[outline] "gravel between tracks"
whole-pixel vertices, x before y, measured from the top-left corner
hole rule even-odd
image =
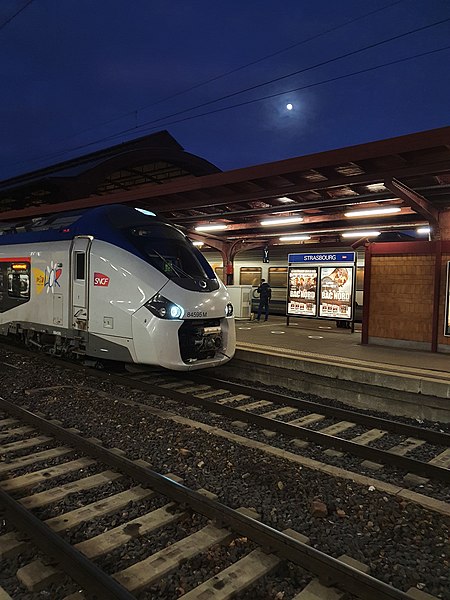
[[[449,551],[446,545],[449,538],[449,520],[412,503],[408,503],[347,481],[338,479],[211,436],[201,431],[151,416],[137,408],[127,409],[113,395],[147,402],[155,406],[167,408],[162,398],[112,385],[56,366],[52,366],[36,357],[28,358],[0,349],[0,358],[22,367],[20,379],[13,368],[2,377],[0,393],[5,398],[63,421],[64,425],[77,427],[85,434],[99,438],[108,446],[116,446],[126,451],[129,457],[147,459],[157,471],[174,473],[183,478],[186,485],[194,489],[203,487],[217,494],[220,501],[234,508],[245,506],[259,511],[263,522],[280,529],[291,527],[309,537],[313,546],[336,557],[345,553],[369,565],[373,575],[403,590],[415,585],[442,599],[450,600]],[[72,388],[25,395],[24,389],[68,384]],[[327,506],[327,515],[322,517],[313,516],[311,506],[314,499],[321,499]],[[83,389],[82,384],[109,393],[111,398]],[[275,598],[283,589],[272,589],[267,598]],[[180,411],[186,416],[187,409],[181,406]]]
[[[305,393],[277,386],[270,386],[266,384],[251,382],[251,384],[254,388],[272,392],[296,398],[347,410],[351,410],[363,414],[397,421],[403,423],[413,425],[444,432],[450,433],[450,423],[445,423],[419,419],[413,419],[399,415],[392,415],[386,412],[365,409],[360,407],[349,405],[334,399],[321,397],[313,394]],[[229,377],[225,379],[230,382],[242,385],[249,385],[248,381]]]

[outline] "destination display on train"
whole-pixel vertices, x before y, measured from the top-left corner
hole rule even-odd
[[[317,286],[318,268],[296,267],[290,267],[288,278],[288,292],[287,315],[300,316],[317,317]]]
[[[336,319],[352,319],[353,301],[353,287],[354,267],[347,266],[343,267],[322,267],[320,270],[320,287],[319,310],[319,317],[330,317]]]

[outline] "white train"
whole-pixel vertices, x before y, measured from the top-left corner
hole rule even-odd
[[[227,291],[206,260],[180,230],[150,214],[145,215],[133,208],[117,205],[42,217],[19,225],[0,223],[0,334],[18,336],[28,345],[36,346],[58,356],[88,357],[154,365],[176,370],[187,370],[218,366],[231,359],[235,351],[235,327],[232,307]]]

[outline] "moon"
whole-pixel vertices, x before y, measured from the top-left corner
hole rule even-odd
[[[289,111],[293,110],[293,108],[294,108],[292,103],[288,103],[286,106],[286,109]]]

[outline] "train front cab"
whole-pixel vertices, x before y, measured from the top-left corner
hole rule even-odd
[[[100,358],[155,365],[177,370],[186,370],[217,366],[227,361],[233,356],[235,345],[234,319],[226,316],[225,310],[228,302],[228,295],[222,284],[215,292],[197,292],[184,290],[147,263],[122,249],[102,241],[94,240],[88,259],[88,269],[89,291],[88,295],[89,331],[88,354]],[[151,300],[159,295],[173,304],[183,306],[183,315],[170,318],[169,310],[163,318],[151,310]],[[75,273],[74,282],[78,281]]]
[[[193,370],[202,368],[219,366],[232,358],[235,351],[236,337],[234,319],[232,315],[226,316],[226,308],[229,301],[225,288],[221,285],[215,294],[205,296],[195,292],[189,292],[184,295],[182,318],[162,318],[152,313],[147,304],[141,307],[133,316],[132,322],[134,347],[137,362],[157,364],[175,370]],[[160,292],[167,298],[176,297],[179,291],[173,282],[169,282]],[[207,310],[199,310],[201,304],[207,307]],[[207,304],[201,301],[207,299]]]

